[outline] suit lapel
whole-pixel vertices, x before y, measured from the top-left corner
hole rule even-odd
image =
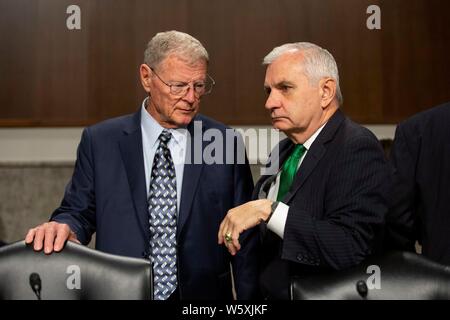
[[[266,169],[276,165],[277,171],[272,175],[262,175],[256,184],[253,195],[253,199],[259,199],[266,198],[269,192],[271,184],[275,181],[278,174],[283,163],[290,154],[294,145],[290,139],[286,138],[279,143],[272,151],[266,165]]]
[[[202,121],[196,117],[187,127],[189,133],[188,136],[186,148],[186,161],[184,167],[182,189],[178,222],[177,233],[177,238],[182,230],[190,214],[193,201],[199,181],[200,176],[204,166],[203,157],[203,152],[205,145],[205,143],[202,138],[204,129]],[[201,125],[198,126],[199,121]]]
[[[297,174],[289,191],[283,199],[283,203],[288,203],[296,193],[303,185],[306,181],[316,166],[324,155],[326,151],[326,143],[332,139],[344,119],[344,116],[340,110],[338,109],[325,126],[315,140],[306,154],[305,158],[301,164]]]
[[[120,151],[125,168],[131,192],[136,215],[140,226],[144,236],[148,238],[149,223],[148,218],[148,212],[146,195],[145,176],[142,141],[142,135],[140,126],[141,114],[140,109],[125,126],[123,131],[123,135],[119,142]]]

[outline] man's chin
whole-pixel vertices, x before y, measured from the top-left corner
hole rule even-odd
[[[190,112],[192,113],[177,116],[174,120],[178,127],[185,127],[191,123],[196,114],[195,112]]]
[[[277,129],[281,131],[289,130],[290,129],[288,125],[284,119],[280,118],[276,118],[278,119],[272,119],[272,125],[274,129]]]

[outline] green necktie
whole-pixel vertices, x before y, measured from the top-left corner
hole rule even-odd
[[[278,192],[277,201],[280,201],[285,195],[288,191],[294,179],[295,175],[297,171],[298,163],[300,159],[306,150],[306,148],[301,144],[297,144],[288,159],[284,162],[280,178],[280,183]]]

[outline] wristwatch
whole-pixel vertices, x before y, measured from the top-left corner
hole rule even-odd
[[[267,225],[269,222],[269,221],[271,218],[279,203],[278,201],[273,201],[271,207],[271,211],[268,217],[265,222]]]

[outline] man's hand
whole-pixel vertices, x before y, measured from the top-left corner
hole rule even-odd
[[[261,199],[248,202],[242,205],[228,211],[226,216],[220,226],[218,234],[218,243],[220,244],[224,243],[228,250],[234,256],[241,247],[239,241],[239,235],[244,231],[259,224],[260,223],[267,220],[270,214],[272,201],[265,199]],[[227,241],[229,235],[231,239]]]
[[[29,230],[25,238],[25,242],[28,244],[34,243],[34,250],[38,251],[42,250],[43,244],[45,254],[49,254],[53,252],[53,251],[57,252],[61,251],[65,244],[66,240],[72,241],[80,243],[77,238],[74,232],[70,228],[67,224],[65,224],[54,222],[49,222],[40,225],[36,227]]]

